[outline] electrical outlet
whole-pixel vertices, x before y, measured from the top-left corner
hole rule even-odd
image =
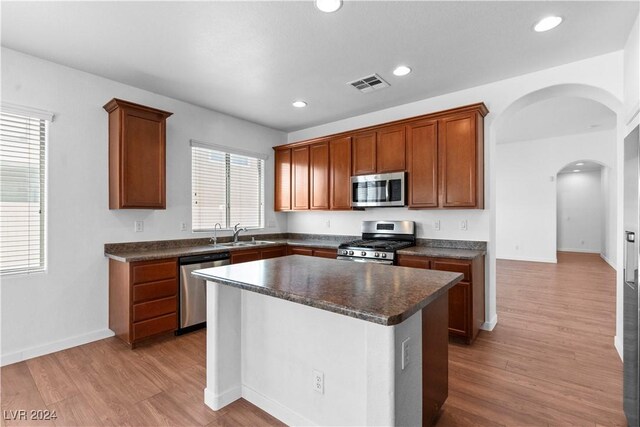
[[[461,220],[460,223],[460,230],[465,231],[467,231],[468,227],[468,225],[467,220]]]
[[[181,222],[180,225],[180,231],[185,231],[187,230],[187,226],[186,222]]]
[[[435,220],[434,223],[434,228],[436,231],[440,231],[441,227],[440,222],[440,220]]]
[[[331,225],[330,220],[326,220],[326,227],[329,228],[330,228]]]
[[[313,389],[317,392],[321,394],[324,394],[324,375],[321,371],[313,370]]]
[[[410,359],[409,356],[409,344],[410,338],[406,338],[402,343],[401,348],[401,369],[404,370],[409,364]]]
[[[140,221],[142,220],[138,221],[135,221],[134,224],[134,231],[137,232],[143,232],[144,228],[144,221]]]

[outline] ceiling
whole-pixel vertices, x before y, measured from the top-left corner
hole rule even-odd
[[[154,92],[288,132],[418,100],[622,49],[638,9],[638,2],[548,2],[427,2],[347,1],[336,14],[320,13],[310,1],[208,2],[2,2],[1,41],[3,46]],[[378,72],[392,87],[364,94],[345,83]],[[545,33],[535,33],[531,28],[538,19],[553,13],[566,18],[560,27]],[[409,65],[415,71],[404,78],[393,76],[392,71],[399,64]],[[290,105],[296,99],[306,100],[308,107],[297,110]]]
[[[497,143],[506,143],[535,140],[568,135],[596,132],[616,128],[616,114],[601,103],[589,99],[576,97],[556,97],[535,103],[517,112],[496,131]]]
[[[584,160],[582,161],[578,161],[573,163],[566,166],[558,172],[558,174],[573,173],[577,173],[574,171],[585,172],[590,172],[599,171],[602,169],[602,165],[592,161]],[[582,163],[581,165],[577,165],[577,163]]]

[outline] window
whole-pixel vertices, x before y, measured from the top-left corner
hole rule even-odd
[[[45,182],[45,146],[47,138],[47,122],[53,118],[51,114],[35,112],[31,114],[28,110],[2,107],[0,115],[0,274],[26,273],[44,270],[46,265],[45,250],[46,227],[45,216],[46,187]]]
[[[219,223],[223,228],[231,228],[239,222],[243,227],[258,228],[264,228],[264,156],[260,154],[243,153],[238,151],[230,152],[228,148],[192,141],[192,230],[196,232],[213,230],[215,224]]]

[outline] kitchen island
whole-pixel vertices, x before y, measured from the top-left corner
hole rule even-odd
[[[321,425],[430,425],[447,395],[447,325],[448,289],[462,278],[460,274],[300,256],[285,257],[200,270],[193,273],[207,280],[207,387],[205,391],[205,403],[216,411],[237,399],[243,397],[288,424]]]

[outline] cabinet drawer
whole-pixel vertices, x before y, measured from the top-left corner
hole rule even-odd
[[[280,247],[266,248],[261,251],[261,258],[263,259],[267,259],[285,256],[286,254],[286,247],[284,246],[278,246]]]
[[[410,255],[406,255],[398,254],[398,265],[401,266],[417,268],[430,269],[431,267],[431,262],[429,258],[421,256]]]
[[[312,248],[302,247],[289,247],[289,249],[288,253],[291,255],[298,255],[313,256],[313,250]]]
[[[459,261],[447,260],[448,261],[433,260],[431,268],[435,270],[463,273],[465,277],[461,280],[467,281],[471,281],[471,267],[470,262],[464,261]]]
[[[136,303],[147,300],[163,298],[175,295],[177,294],[177,279],[170,279],[161,281],[135,285],[133,287],[133,302]]]
[[[175,260],[170,261],[146,263],[142,264],[134,264],[132,267],[132,284],[158,281],[166,279],[177,278],[177,264]]]
[[[256,249],[252,249],[244,251],[233,251],[230,255],[231,259],[230,260],[231,264],[234,264],[259,260],[261,259],[261,254],[260,250]]]
[[[175,296],[166,298],[133,305],[133,321],[136,322],[156,317],[174,312],[177,310],[177,300]]]
[[[136,323],[133,324],[133,341],[139,340],[143,338],[158,334],[160,333],[174,331],[177,327],[177,316],[175,312],[170,314],[160,317]]]
[[[337,259],[337,250],[331,249],[313,249],[313,256],[318,257],[333,259]]]

